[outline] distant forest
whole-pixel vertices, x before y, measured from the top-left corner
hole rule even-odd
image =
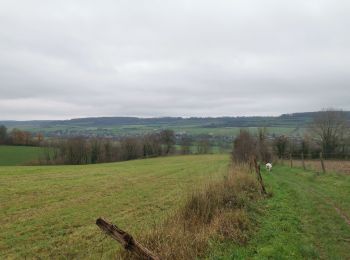
[[[171,125],[178,126],[195,124],[204,127],[265,127],[288,126],[294,126],[298,125],[302,126],[310,122],[315,115],[320,112],[304,112],[300,113],[284,114],[278,116],[258,116],[236,117],[192,117],[188,118],[178,117],[161,117],[149,118],[127,117],[95,117],[81,118],[66,120],[43,120],[21,121],[10,120],[6,121],[0,121],[0,124],[9,127],[18,127],[22,126],[25,127],[42,128],[60,126],[79,126],[90,127],[105,126],[128,125]],[[345,111],[349,120],[350,120],[350,111]]]
[[[116,138],[126,136],[134,136],[157,132],[163,129],[171,129],[180,135],[187,134],[193,137],[203,135],[220,136],[220,140],[225,137],[231,137],[238,134],[238,128],[250,128],[265,127],[270,128],[274,131],[269,131],[270,134],[285,134],[290,135],[291,132],[302,135],[301,129],[306,128],[313,119],[319,112],[305,112],[301,113],[285,114],[278,116],[226,117],[191,117],[189,118],[175,117],[143,118],[133,117],[99,117],[81,118],[66,120],[45,120],[23,121],[0,121],[0,125],[4,125],[10,130],[16,128],[30,132],[34,135],[40,133],[47,137],[55,137],[78,136],[93,137]],[[350,122],[350,111],[345,111],[346,117]],[[231,130],[236,127],[235,131]]]

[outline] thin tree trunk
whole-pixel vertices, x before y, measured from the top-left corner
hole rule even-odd
[[[255,169],[257,176],[259,182],[262,190],[262,193],[266,195],[267,194],[263,181],[260,170],[260,164],[258,164],[256,158],[254,158],[254,163]]]
[[[323,156],[322,152],[320,152],[320,160],[323,174],[324,173],[326,172],[326,171],[324,163]]]
[[[304,158],[304,154],[302,153],[301,152],[302,165],[304,170],[306,170]]]

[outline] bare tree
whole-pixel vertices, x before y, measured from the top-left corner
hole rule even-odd
[[[337,149],[341,145],[342,141],[346,135],[345,131],[346,132],[348,128],[348,123],[346,118],[346,114],[342,111],[338,111],[333,109],[327,109],[320,112],[315,116],[310,128],[312,134],[317,140],[322,148],[322,152],[326,158],[329,157],[334,156]]]
[[[210,141],[206,138],[202,138],[202,139],[198,141],[197,146],[197,150],[198,154],[207,154],[211,152],[211,146]]]
[[[143,154],[142,147],[142,145],[139,139],[130,137],[128,137],[121,140],[121,146],[122,160],[130,160],[135,159],[142,158]]]
[[[175,142],[175,135],[173,130],[165,129],[167,130],[162,130],[160,133],[161,141],[162,143],[165,147],[165,154],[170,154],[173,150]]]
[[[63,149],[60,150],[61,154],[61,157],[64,158],[64,163],[67,164],[85,164],[89,163],[89,155],[90,153],[88,145],[86,140],[82,137],[73,137],[75,138],[71,138],[67,139],[65,143],[63,143]]]
[[[188,136],[182,136],[180,146],[181,144],[181,154],[189,154],[191,153],[191,149],[192,139]]]
[[[31,133],[27,131],[23,131],[18,129],[14,129],[10,132],[11,140],[11,144],[16,145],[32,145],[32,137]]]
[[[97,163],[103,161],[101,158],[103,153],[102,150],[102,142],[98,139],[95,138],[90,141],[90,152],[91,150],[90,158],[90,162],[94,164],[95,163]]]
[[[242,129],[237,137],[235,138],[233,146],[232,157],[233,160],[239,162],[248,162],[251,158],[256,156],[256,142],[257,144],[255,137],[249,133],[249,131]]]
[[[306,134],[305,133],[300,143],[300,151],[303,155],[304,156],[309,156],[310,152],[310,147],[311,141],[310,137]]]
[[[266,162],[270,162],[272,158],[271,147],[267,137],[267,129],[265,128],[260,128],[258,129],[257,142],[257,154],[260,159],[261,160],[266,163]]]
[[[144,136],[142,141],[143,151],[143,157],[147,158],[148,157],[153,157],[160,156],[162,153],[162,149],[160,141],[160,135],[158,134],[150,134]]]
[[[7,139],[7,128],[5,126],[1,125],[0,126],[0,144],[2,144],[6,143]]]
[[[284,157],[286,153],[289,142],[289,141],[288,137],[284,135],[280,135],[274,139],[274,147],[278,157],[280,159]]]
[[[106,140],[103,145],[103,161],[106,162],[117,161],[118,155],[119,157],[119,150],[117,146],[113,146],[110,140]]]

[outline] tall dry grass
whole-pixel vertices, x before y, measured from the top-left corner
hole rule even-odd
[[[136,239],[162,259],[195,259],[199,257],[203,257],[207,252],[210,240],[231,240],[238,244],[242,244],[246,243],[252,231],[254,224],[248,209],[254,202],[262,197],[260,186],[254,175],[250,173],[247,167],[233,167],[230,171],[223,179],[211,182],[190,194],[182,207],[157,227],[142,234]],[[126,251],[119,251],[117,257],[123,259],[131,259],[135,256]]]

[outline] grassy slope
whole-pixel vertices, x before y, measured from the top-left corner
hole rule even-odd
[[[80,166],[5,167],[0,167],[0,219],[2,220],[0,236],[0,258],[18,258],[39,256],[43,258],[53,257],[70,258],[113,258],[116,247],[115,241],[105,238],[94,224],[95,219],[100,216],[106,217],[132,233],[136,234],[145,229],[150,228],[160,219],[169,214],[172,208],[178,207],[187,192],[200,183],[220,175],[226,171],[229,159],[227,155],[202,155],[200,156],[178,156],[107,164]]]
[[[196,185],[222,174],[227,167],[228,157],[223,155],[204,155],[202,156],[182,156],[97,165],[80,166],[26,167],[0,167],[0,217],[2,221],[0,236],[0,258],[11,257],[18,258],[40,256],[46,258],[51,256],[90,258],[110,258],[114,256],[115,242],[105,238],[94,225],[95,218],[100,215],[106,217],[135,234],[149,228],[179,205],[187,192]],[[266,213],[261,215],[259,229],[247,246],[239,247],[229,243],[221,246],[211,253],[209,257],[227,259],[299,259],[303,258],[350,259],[350,227],[335,208],[340,209],[344,215],[350,216],[350,176],[333,174],[317,175],[310,171],[304,171],[300,169],[276,166],[271,174],[264,173],[263,176],[269,190],[273,191],[273,197],[260,203]]]
[[[266,211],[260,220],[260,229],[247,247],[234,247],[227,245],[232,250],[212,253],[217,259],[221,255],[222,259],[305,259],[315,258],[328,259],[350,259],[350,226],[338,212],[335,207],[341,210],[345,215],[350,216],[350,176],[335,174],[317,175],[313,172],[294,168],[282,167],[276,167],[271,174],[264,174],[265,181],[274,195],[265,203]]]
[[[20,165],[30,161],[38,159],[38,158],[42,152],[42,148],[40,147],[17,146],[10,146],[0,145],[0,166],[9,165]]]

